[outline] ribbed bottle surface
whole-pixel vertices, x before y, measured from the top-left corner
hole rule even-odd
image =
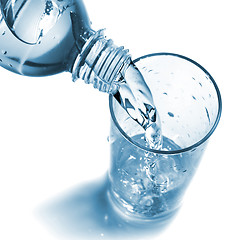
[[[124,48],[115,46],[112,40],[107,40],[104,35],[102,30],[101,30],[94,33],[87,41],[78,55],[72,69],[73,82],[80,78],[87,84],[91,84],[100,91],[110,93],[115,93],[118,88],[118,84],[117,80],[123,77],[124,73],[130,62],[130,57],[128,53],[128,50],[124,50]]]

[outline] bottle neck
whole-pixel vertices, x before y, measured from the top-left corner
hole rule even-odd
[[[99,91],[105,92],[113,94],[117,92],[119,85],[120,80],[124,78],[125,72],[131,62],[131,58],[127,51],[122,47],[118,47],[114,44],[112,40],[107,40],[104,35],[102,30],[96,32],[92,32],[90,36],[86,41],[82,49],[75,59],[71,72],[72,72],[72,78],[74,82],[80,78],[87,84],[93,84],[93,87],[99,89]]]

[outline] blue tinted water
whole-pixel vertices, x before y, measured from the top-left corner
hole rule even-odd
[[[113,165],[110,172],[111,180],[112,197],[113,201],[122,211],[131,216],[139,218],[151,218],[151,219],[164,217],[168,214],[172,214],[180,205],[182,195],[186,187],[187,181],[186,180],[191,171],[188,171],[191,163],[186,156],[184,158],[181,154],[171,155],[163,155],[146,152],[132,146],[132,144],[127,141],[116,141],[112,143],[111,150],[112,155],[111,157]],[[176,150],[181,148],[179,146],[169,139],[163,137],[163,150]],[[144,135],[137,135],[132,139],[143,145],[145,144]]]

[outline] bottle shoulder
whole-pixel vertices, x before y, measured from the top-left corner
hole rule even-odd
[[[23,13],[19,15],[16,21],[15,28],[17,32],[14,33],[7,23],[7,19],[2,11],[2,19],[0,22],[0,65],[1,65],[9,70],[23,75],[32,76],[45,76],[61,72],[67,70],[68,61],[76,50],[75,45],[75,38],[74,33],[79,34],[89,28],[89,20],[81,0],[73,1],[56,1],[46,1],[44,6],[33,8],[33,6],[27,6],[23,7]],[[74,32],[71,16],[72,11],[78,16],[78,33]],[[52,7],[46,2],[50,2],[56,7],[56,3],[60,3],[62,4],[57,10]],[[28,13],[28,8],[31,8],[32,14]],[[35,33],[35,36],[26,36]],[[35,2],[45,2],[43,1],[32,1]],[[50,10],[46,10],[48,6]]]

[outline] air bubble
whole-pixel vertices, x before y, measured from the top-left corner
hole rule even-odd
[[[142,198],[139,203],[141,205],[145,205],[143,206],[149,207],[153,204],[153,200],[151,196],[146,196]]]

